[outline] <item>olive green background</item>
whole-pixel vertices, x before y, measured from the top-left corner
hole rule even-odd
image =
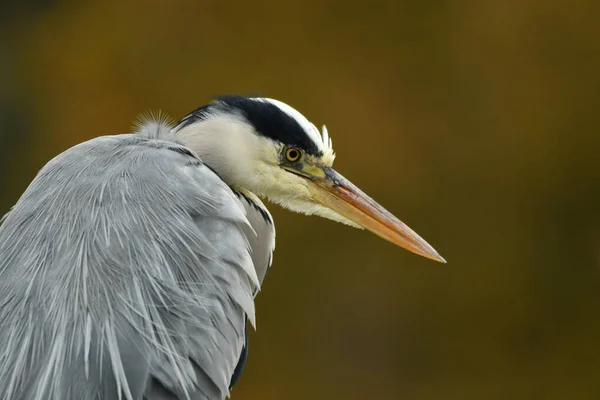
[[[449,261],[445,266],[403,251],[371,234],[314,217],[304,217],[270,205],[277,225],[277,246],[272,269],[258,299],[258,332],[252,332],[247,367],[232,395],[236,399],[600,399],[600,157],[600,2],[592,0],[324,1],[39,1],[1,3],[0,10],[0,208],[6,213],[44,163],[72,145],[99,135],[127,132],[140,112],[161,109],[177,119],[219,93],[261,94],[291,103],[317,125],[327,124],[337,155],[335,168],[421,234]]]

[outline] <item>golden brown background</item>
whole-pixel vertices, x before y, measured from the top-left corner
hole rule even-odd
[[[71,1],[41,0],[24,2],[2,2],[0,9],[0,210],[8,211],[45,161],[74,144],[99,135],[128,132],[139,112],[160,109],[178,118],[220,93],[261,94],[291,103],[317,125],[327,123],[338,156],[335,167],[425,237],[450,262],[445,266],[414,256],[369,234],[324,220],[296,215],[271,205],[279,232],[273,268],[258,300],[258,332],[252,333],[247,366],[232,399],[600,399],[600,156],[600,2],[592,0],[326,1]]]

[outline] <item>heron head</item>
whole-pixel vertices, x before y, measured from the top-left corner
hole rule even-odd
[[[211,103],[194,111],[183,118],[173,130],[176,138],[198,153],[202,160],[217,172],[222,179],[234,189],[245,189],[293,211],[310,215],[316,215],[359,228],[364,228],[393,243],[415,253],[437,261],[446,262],[435,250],[417,234],[332,168],[335,156],[327,130],[324,126],[321,132],[300,113],[288,105],[276,100],[258,97],[223,96]]]

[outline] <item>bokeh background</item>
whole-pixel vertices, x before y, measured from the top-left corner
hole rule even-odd
[[[160,109],[177,118],[221,93],[260,94],[289,102],[319,126],[326,122],[338,154],[336,168],[420,233],[449,260],[445,266],[406,253],[368,233],[323,220],[296,215],[272,206],[279,234],[274,264],[258,301],[258,331],[251,335],[248,364],[232,399],[600,399],[600,77],[600,3],[594,0],[337,1],[333,0],[247,1],[80,1],[38,0],[0,3],[0,209],[6,213],[45,162],[72,145],[99,135],[127,132],[140,112]]]

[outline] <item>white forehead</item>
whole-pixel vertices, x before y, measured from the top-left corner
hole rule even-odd
[[[321,134],[314,124],[311,123],[307,118],[294,108],[287,104],[275,99],[265,98],[252,98],[252,100],[266,102],[268,102],[278,107],[279,109],[298,122],[308,136],[322,152],[326,153],[331,151],[331,141],[328,136],[325,126],[323,126],[323,134]]]

